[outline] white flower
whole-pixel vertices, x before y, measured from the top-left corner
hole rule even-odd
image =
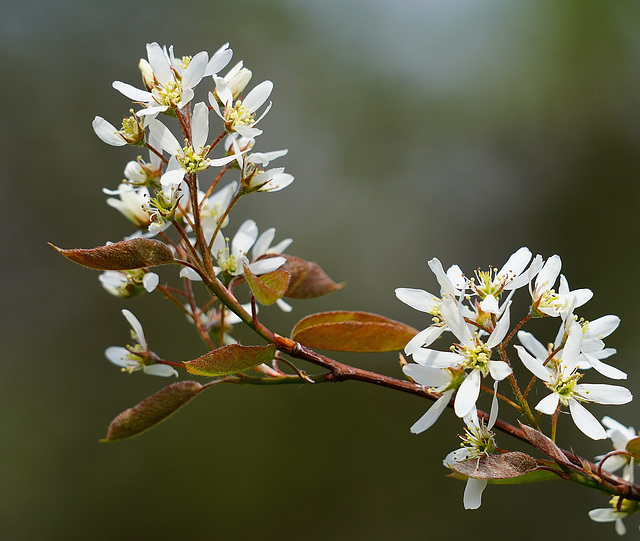
[[[145,121],[144,117],[139,117],[134,114],[130,117],[123,119],[121,130],[119,130],[109,122],[100,116],[96,116],[92,122],[92,126],[97,136],[104,142],[112,146],[141,145],[144,143],[145,129]]]
[[[242,262],[258,239],[258,228],[254,220],[247,220],[240,225],[229,246],[229,240],[219,232],[214,239],[211,252],[216,261],[214,268],[216,274],[223,272],[231,276],[238,276],[244,273]],[[281,267],[287,260],[283,257],[272,257],[250,262],[248,266],[253,274],[259,275],[274,271]],[[192,280],[200,280],[199,275],[189,268],[185,267],[180,271],[180,276]],[[261,240],[260,249],[268,249],[268,244],[265,248],[264,240],[273,235],[275,231],[267,230],[265,237]],[[280,243],[285,247],[290,238]]]
[[[536,257],[529,270],[525,274],[525,268],[533,256],[527,247],[522,247],[511,255],[503,267],[497,273],[492,269],[488,271],[476,271],[476,279],[470,282],[472,288],[481,300],[480,307],[482,311],[494,314],[499,314],[499,306],[498,299],[503,290],[514,291],[519,288],[529,284],[532,278],[541,266],[541,256]]]
[[[492,454],[496,449],[496,444],[491,429],[494,422],[490,420],[487,426],[482,422],[478,418],[476,409],[474,407],[469,413],[464,416],[464,420],[467,426],[465,430],[465,436],[461,438],[463,442],[460,449],[453,451],[446,456],[443,462],[445,466],[451,468],[452,464],[475,459]],[[465,509],[476,509],[480,507],[482,494],[487,484],[487,480],[469,477],[464,491],[463,502]]]
[[[151,215],[148,210],[149,198],[149,192],[146,187],[136,188],[128,184],[121,183],[117,190],[113,190],[103,189],[103,192],[108,195],[116,195],[120,198],[111,197],[106,200],[106,203],[117,210],[138,227],[143,228],[147,228],[151,222]]]
[[[637,438],[638,434],[632,426],[626,427],[611,417],[606,416],[602,418],[602,422],[607,428],[606,432],[607,436],[612,442],[613,450],[625,450],[628,442],[633,439]],[[629,482],[634,482],[634,470],[635,460],[629,456],[620,454],[608,457],[605,462],[607,470],[613,472],[624,467],[622,477]],[[605,455],[601,455],[595,458],[601,460]]]
[[[460,311],[456,302],[450,298],[446,298],[440,305],[440,312],[447,326],[459,341],[453,351],[445,352],[422,348],[413,352],[414,361],[424,366],[431,366],[437,368],[444,368],[463,369],[468,372],[464,380],[457,391],[454,404],[454,411],[458,417],[463,417],[474,408],[479,395],[482,377],[489,375],[497,382],[502,380],[511,374],[512,370],[506,362],[491,359],[492,349],[502,342],[508,332],[510,323],[509,316],[509,305],[504,311],[500,319],[485,343],[480,340],[477,333],[472,333],[470,328]]]
[[[136,113],[140,116],[149,115],[153,116],[171,109],[181,109],[189,103],[194,96],[194,88],[201,80],[205,74],[209,74],[222,68],[230,59],[230,54],[223,50],[209,62],[208,55],[204,50],[192,57],[186,57],[179,61],[174,58],[172,46],[169,53],[155,42],[147,45],[148,62],[143,59],[140,63],[140,68],[143,74],[143,79],[148,90],[141,90],[120,81],[114,81],[113,87],[132,100],[143,104],[144,108]]]
[[[626,528],[623,522],[623,519],[633,514],[639,510],[640,506],[638,502],[624,499],[620,502],[620,496],[613,496],[609,502],[610,507],[606,508],[600,508],[591,510],[588,514],[591,519],[596,522],[615,522],[615,530],[618,535],[624,535],[626,532]]]
[[[593,295],[590,289],[569,290],[568,284],[564,276],[560,276],[560,284],[557,294],[553,287],[560,274],[561,260],[557,254],[547,260],[537,276],[533,290],[530,289],[532,300],[532,312],[553,317],[561,316],[564,320],[574,309],[586,303]]]
[[[212,251],[217,263],[216,272],[225,272],[233,276],[242,275],[244,271],[242,264],[242,258],[247,256],[249,251],[256,241],[258,237],[258,228],[256,224],[253,220],[246,220],[239,228],[231,243],[230,250],[227,241],[219,234],[214,241]],[[267,273],[277,269],[286,261],[284,257],[273,257],[253,262],[249,264],[249,268],[253,273],[258,275]]]
[[[216,94],[222,105],[222,112],[214,94],[209,94],[209,100],[215,112],[224,120],[227,131],[239,133],[242,137],[253,138],[259,135],[263,132],[254,127],[267,113],[271,106],[271,102],[257,120],[255,114],[268,98],[273,88],[273,83],[267,80],[258,85],[242,100],[238,100],[234,103],[233,91],[224,79],[219,77],[214,77],[216,88]]]
[[[117,297],[121,297],[128,298],[136,295],[144,290],[150,293],[155,290],[159,282],[159,278],[157,274],[140,269],[133,269],[135,270],[123,271],[107,270],[99,275],[99,280],[106,291]]]
[[[570,327],[567,339],[563,349],[557,358],[552,359],[545,365],[548,355],[545,349],[544,355],[536,358],[521,346],[515,346],[522,362],[535,376],[542,380],[552,393],[543,399],[536,405],[536,409],[544,414],[553,415],[559,406],[568,406],[573,420],[576,425],[584,434],[593,439],[606,439],[606,432],[594,416],[583,406],[581,402],[591,402],[603,404],[625,404],[632,400],[632,396],[629,390],[623,387],[603,384],[578,384],[581,375],[577,371],[577,367],[583,336],[580,326],[576,324]]]
[[[221,158],[211,159],[207,157],[211,147],[206,144],[209,131],[209,111],[207,105],[202,102],[195,104],[191,121],[191,141],[183,148],[175,137],[166,126],[156,119],[149,120],[150,134],[158,141],[161,148],[170,154],[169,162],[165,171],[161,178],[161,183],[165,192],[176,188],[184,178],[185,174],[194,174],[213,166],[222,166],[236,159],[235,155],[226,156]]]
[[[147,374],[165,377],[172,376],[178,376],[177,370],[166,364],[154,363],[141,325],[137,318],[129,311],[123,308],[122,312],[132,328],[132,336],[136,342],[136,345],[125,347],[110,347],[105,350],[105,355],[109,361],[116,365],[121,367],[123,371],[130,373],[141,370]]]
[[[204,234],[205,241],[209,243],[220,222],[228,208],[232,198],[237,189],[237,183],[234,181],[206,198],[204,192],[198,192],[198,199],[200,207],[200,214],[201,224]],[[226,216],[220,225],[220,229],[228,224],[228,216]]]
[[[467,284],[460,268],[456,265],[451,266],[445,273],[441,263],[436,257],[427,263],[435,275],[441,287],[441,292],[439,297],[421,289],[407,288],[396,288],[395,293],[397,298],[414,309],[433,315],[433,324],[420,332],[408,342],[405,348],[405,353],[411,355],[416,351],[432,344],[447,328],[440,313],[440,304],[445,297],[459,298],[466,292]],[[471,311],[465,311],[465,316],[472,316]],[[466,310],[462,306],[460,310]]]
[[[451,387],[455,379],[451,370],[444,368],[436,368],[429,366],[424,366],[417,364],[408,364],[403,367],[404,373],[416,382],[433,392],[442,393],[441,397],[437,400],[423,416],[414,423],[410,429],[412,433],[418,434],[430,428],[437,420],[448,404],[454,394],[456,389]]]

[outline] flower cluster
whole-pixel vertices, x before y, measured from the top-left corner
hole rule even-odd
[[[143,89],[116,80],[112,86],[140,107],[124,119],[120,130],[103,118],[96,116],[93,122],[94,131],[102,141],[113,146],[139,146],[148,149],[148,159],[139,158],[126,164],[123,180],[116,189],[103,189],[108,196],[107,202],[136,226],[137,230],[124,240],[159,236],[173,248],[176,258],[186,262],[178,274],[186,280],[211,280],[214,276],[231,288],[247,269],[257,276],[278,270],[287,261],[280,255],[292,241],[287,239],[272,246],[276,231],[271,227],[259,235],[258,226],[253,220],[244,220],[231,240],[221,232],[230,222],[230,211],[242,196],[252,193],[277,191],[289,185],[294,178],[282,168],[268,168],[270,162],[287,154],[287,149],[255,153],[256,138],[264,132],[255,126],[269,111],[271,103],[266,104],[273,88],[271,81],[262,81],[243,97],[244,89],[250,84],[252,74],[241,61],[221,75],[234,54],[227,43],[210,57],[204,50],[192,56],[177,57],[172,49],[153,43],[147,45],[147,58],[140,61]],[[171,291],[160,283],[159,275],[144,268],[129,270],[108,270],[99,277],[107,292],[117,296],[127,297],[160,289],[167,296]],[[224,307],[198,309],[192,301],[182,304],[189,319],[202,330],[216,327],[210,322],[222,318],[224,341],[232,340],[224,332],[235,317],[223,317]],[[108,358],[131,370],[133,352],[115,354],[109,349]],[[235,173],[240,177],[221,187],[220,180],[223,175]],[[214,170],[214,180],[202,187],[202,173]],[[196,101],[196,93],[208,81],[205,101]],[[168,230],[173,224],[180,237],[176,243],[168,235]],[[174,135],[170,121],[177,121],[181,136]],[[285,311],[292,308],[279,298],[276,303]],[[215,135],[211,135],[216,119],[218,123]],[[146,368],[145,373],[156,373]]]
[[[566,278],[560,274],[561,260],[556,254],[545,261],[540,255],[533,257],[529,249],[522,247],[514,253],[500,270],[476,271],[473,277],[467,277],[456,264],[445,272],[439,260],[434,258],[428,263],[441,288],[437,296],[421,289],[397,288],[396,297],[415,309],[432,315],[432,324],[416,335],[405,347],[405,353],[411,356],[414,362],[403,366],[403,372],[414,381],[441,396],[411,428],[412,432],[419,433],[431,428],[452,399],[455,414],[466,421],[469,430],[477,430],[476,408],[482,387],[493,395],[489,420],[484,430],[490,429],[498,415],[498,383],[508,378],[514,394],[514,401],[504,399],[525,414],[529,411],[529,421],[537,424],[537,420],[531,415],[525,394],[518,388],[513,372],[514,366],[507,352],[507,345],[515,333],[520,343],[514,347],[521,362],[551,393],[535,405],[536,411],[553,417],[553,434],[556,426],[558,412],[568,409],[575,424],[584,434],[593,439],[605,439],[607,435],[601,423],[582,405],[589,402],[601,404],[624,404],[632,400],[632,396],[628,389],[617,385],[581,383],[584,371],[592,368],[608,378],[625,379],[626,373],[602,361],[616,351],[605,347],[603,340],[617,328],[620,319],[611,315],[589,322],[578,318],[573,311],[593,297],[589,289],[570,290]],[[530,333],[518,329],[530,318],[556,317],[561,325],[554,341],[545,346]],[[525,319],[512,330],[510,312],[515,291],[525,288],[530,291],[530,310]],[[430,347],[446,332],[451,333],[455,339],[447,352]],[[483,385],[487,378],[493,382],[490,386]]]

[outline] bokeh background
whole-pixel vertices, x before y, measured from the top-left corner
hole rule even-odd
[[[254,81],[274,80],[273,109],[264,120],[257,150],[290,149],[280,161],[297,179],[286,191],[242,201],[228,232],[251,216],[262,229],[275,225],[279,238],[294,237],[290,253],[319,262],[333,278],[349,286],[323,299],[297,303],[291,315],[264,310],[265,322],[283,335],[306,313],[336,308],[374,311],[422,328],[427,320],[395,299],[394,287],[438,288],[425,263],[434,256],[466,270],[501,264],[522,244],[547,257],[558,252],[571,286],[593,288],[595,298],[579,312],[589,320],[613,312],[624,322],[606,344],[618,348],[617,365],[628,372],[630,389],[640,395],[637,343],[639,331],[637,284],[640,195],[640,5],[636,2],[415,0],[150,1],[4,0],[0,20],[2,118],[0,124],[2,207],[2,305],[0,384],[0,528],[4,539],[98,540],[121,539],[450,539],[454,537],[539,539],[570,531],[575,538],[614,538],[613,525],[591,523],[586,511],[606,505],[606,497],[566,483],[487,488],[480,511],[462,510],[463,483],[446,478],[440,459],[457,446],[461,423],[448,412],[433,430],[416,437],[408,429],[430,403],[359,383],[275,388],[220,387],[203,394],[172,419],[139,438],[117,444],[99,444],[111,418],[167,383],[141,374],[125,376],[102,357],[105,346],[126,344],[129,330],[119,310],[126,306],[141,319],[153,348],[168,359],[185,360],[204,353],[191,327],[156,295],[123,302],[104,293],[94,272],[69,264],[47,246],[92,247],[130,234],[131,225],[105,203],[101,187],[116,187],[133,152],[106,146],[92,132],[91,121],[96,113],[117,123],[131,104],[110,86],[115,79],[139,85],[138,61],[150,41],[174,45],[178,55],[215,50],[226,41],[254,72]],[[564,444],[589,457],[607,450],[607,443],[586,441],[563,416]],[[341,357],[359,365],[399,376],[396,354]],[[591,408],[598,417],[609,414],[628,424],[640,425],[637,404]],[[497,441],[504,447],[519,447],[504,436]],[[629,520],[632,538],[638,521]]]

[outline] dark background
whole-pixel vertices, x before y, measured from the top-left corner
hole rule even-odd
[[[128,329],[119,309],[127,307],[141,319],[153,349],[166,358],[184,360],[204,353],[191,328],[155,294],[124,302],[104,294],[94,273],[68,263],[45,244],[49,241],[63,247],[92,247],[131,233],[131,225],[105,203],[101,187],[116,187],[133,152],[106,146],[94,134],[90,124],[96,113],[116,123],[131,104],[110,86],[114,79],[140,86],[137,65],[148,41],[174,45],[178,55],[212,52],[226,41],[254,73],[254,82],[274,80],[273,109],[263,122],[257,150],[289,149],[289,155],[277,161],[297,178],[287,190],[242,201],[228,232],[251,216],[262,229],[277,226],[279,238],[294,237],[290,253],[319,262],[332,277],[349,285],[326,298],[296,304],[291,315],[264,310],[265,323],[283,335],[306,313],[335,308],[369,310],[424,328],[428,320],[396,300],[393,291],[398,286],[438,289],[426,263],[434,255],[471,273],[475,267],[499,266],[522,244],[546,257],[559,253],[571,287],[591,287],[596,297],[578,312],[588,320],[613,312],[623,323],[606,344],[619,349],[615,364],[629,373],[629,388],[639,394],[637,286],[640,185],[640,7],[634,2],[389,1],[385,0],[170,2],[4,0],[0,20],[1,72],[2,299],[0,387],[0,525],[6,539],[446,539],[458,537],[535,539],[568,530],[577,538],[614,538],[613,525],[591,523],[586,511],[606,505],[606,497],[566,483],[487,488],[480,511],[463,511],[463,484],[448,478],[440,460],[457,445],[461,424],[449,411],[431,431],[416,437],[408,429],[430,404],[411,397],[356,383],[272,388],[222,387],[208,391],[169,421],[141,437],[117,444],[99,444],[112,417],[167,383],[156,378],[123,375],[103,358],[104,347],[127,343]],[[589,458],[608,449],[606,442],[590,442],[563,416],[560,443]],[[362,367],[399,375],[396,354],[339,356]],[[589,407],[599,417],[608,414],[639,427],[636,404],[620,407]],[[497,442],[503,447],[519,447],[504,436]],[[604,381],[590,372],[588,382]],[[627,521],[633,534],[638,521]]]

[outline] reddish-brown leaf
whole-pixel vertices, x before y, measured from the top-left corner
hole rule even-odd
[[[352,311],[334,311],[309,315],[299,321],[292,331],[291,338],[308,347],[349,352],[381,352],[401,350],[413,336],[417,334],[416,330],[402,323],[371,313]]]
[[[226,345],[193,360],[184,362],[187,370],[193,374],[207,376],[218,376],[238,373],[270,361],[274,358],[276,350],[276,346],[272,344],[267,346],[243,346],[236,344]]]
[[[201,392],[205,387],[194,381],[181,381],[168,386],[134,406],[124,411],[111,422],[106,436],[101,442],[114,442],[135,436],[151,428],[172,415]]]
[[[83,266],[98,270],[127,270],[173,263],[174,257],[169,247],[160,241],[153,239],[136,238],[129,240],[116,242],[108,245],[89,249],[62,249],[50,244],[56,250],[71,261]]]
[[[478,479],[506,479],[515,478],[531,472],[536,469],[537,465],[535,460],[527,454],[520,452],[507,452],[509,453],[490,455],[484,455],[480,457],[462,462],[451,464],[451,468],[456,472],[466,476]]]
[[[338,284],[333,281],[329,277],[318,264],[285,254],[279,254],[287,260],[281,268],[290,274],[290,282],[285,294],[287,297],[299,299],[313,298],[318,297],[339,289],[343,287],[344,283]]]

